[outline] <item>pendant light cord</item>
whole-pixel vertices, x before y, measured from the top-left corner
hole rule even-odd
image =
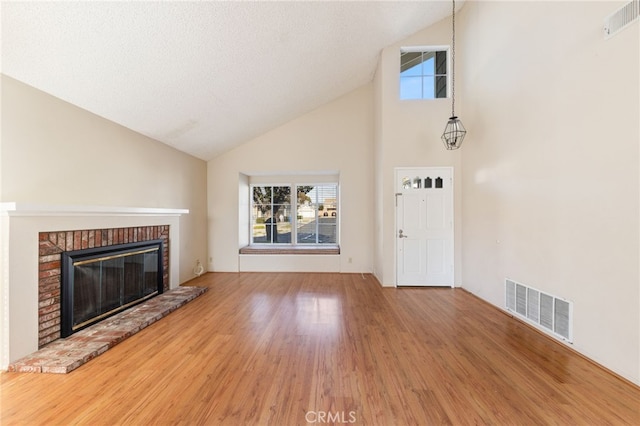
[[[455,115],[455,0],[453,0],[452,21],[452,54],[451,58],[452,72],[452,87],[451,91],[452,97],[452,112],[451,116],[454,117]]]
[[[460,148],[461,145],[467,132],[461,122],[455,114],[455,0],[452,0],[452,33],[451,56],[450,60],[451,64],[451,102],[451,114],[441,138],[447,150],[454,150]]]

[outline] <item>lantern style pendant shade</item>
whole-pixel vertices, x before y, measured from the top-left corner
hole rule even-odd
[[[449,120],[441,137],[446,149],[449,150],[459,149],[467,132],[462,123],[457,116],[451,116]]]
[[[451,116],[449,119],[441,138],[447,150],[454,150],[460,148],[460,147],[467,132],[461,122],[455,114],[455,0],[452,0],[452,38],[451,61],[451,72],[452,70],[451,89],[452,107]]]

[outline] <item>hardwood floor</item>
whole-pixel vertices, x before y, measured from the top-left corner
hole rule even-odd
[[[268,424],[282,425],[335,424],[407,425],[528,424],[640,424],[640,389],[620,379],[460,289],[381,288],[371,276],[355,274],[249,273],[218,273],[205,275],[187,284],[211,287],[208,292],[68,375],[4,373],[0,376],[1,424],[58,425]]]

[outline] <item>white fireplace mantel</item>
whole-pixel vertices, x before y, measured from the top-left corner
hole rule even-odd
[[[138,216],[178,216],[190,213],[188,209],[157,208],[135,207],[92,206],[64,205],[54,205],[27,203],[4,202],[0,204],[0,214],[5,214],[11,216]]]
[[[0,370],[6,369],[8,363],[38,350],[38,262],[39,248],[38,233],[42,232],[166,225],[170,225],[170,236],[169,287],[173,288],[179,285],[180,253],[180,229],[181,216],[189,214],[189,209],[142,207],[55,205],[21,202],[1,202],[0,207]]]

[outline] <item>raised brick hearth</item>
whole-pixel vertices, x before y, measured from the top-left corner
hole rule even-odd
[[[80,331],[67,338],[59,339],[36,352],[12,363],[8,367],[8,371],[17,372],[44,373],[68,373],[94,358],[172,312],[207,291],[207,288],[188,286],[182,286],[170,290],[164,293]]]
[[[38,349],[60,338],[61,307],[60,303],[61,287],[61,254],[66,251],[86,249],[159,239],[163,239],[163,263],[164,267],[163,282],[164,291],[169,290],[169,225],[152,226],[65,231],[47,232],[40,232],[39,237],[38,320]]]

